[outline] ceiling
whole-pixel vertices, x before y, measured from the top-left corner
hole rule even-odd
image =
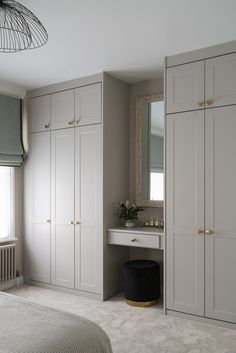
[[[236,26],[235,22],[236,0],[177,0],[53,0],[17,0],[36,14],[48,30],[49,40],[46,46],[34,50],[11,54],[0,54],[0,88],[6,83],[7,87],[17,87],[25,90],[100,72],[106,71],[128,82],[133,82],[150,78],[161,76],[164,56],[222,43],[236,39]]]

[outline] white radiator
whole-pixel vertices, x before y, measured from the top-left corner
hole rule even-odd
[[[7,245],[1,245],[0,248],[0,283],[6,282],[12,280],[16,278],[16,271],[15,252],[15,244],[11,244]]]

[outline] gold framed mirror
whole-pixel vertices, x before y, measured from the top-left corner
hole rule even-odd
[[[148,95],[136,98],[135,140],[135,201],[145,207],[163,207],[164,197],[164,120],[164,98],[162,94],[156,94],[152,95]]]

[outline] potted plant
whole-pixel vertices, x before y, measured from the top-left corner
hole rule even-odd
[[[143,208],[132,203],[128,200],[125,201],[127,202],[120,202],[120,209],[119,218],[120,218],[125,220],[125,226],[127,227],[131,227],[135,226],[135,221],[138,217],[138,212],[143,211]]]

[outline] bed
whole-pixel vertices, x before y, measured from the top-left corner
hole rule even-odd
[[[45,307],[8,294],[0,292],[0,353],[96,353],[112,353],[110,341],[106,334],[99,326],[92,322],[81,317],[68,313]]]

